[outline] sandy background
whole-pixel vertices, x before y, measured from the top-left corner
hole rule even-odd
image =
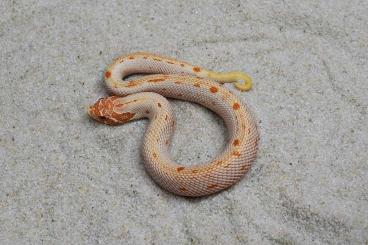
[[[79,1],[17,1],[1,0],[0,6],[0,244],[336,244],[368,244],[368,125],[367,116],[368,96],[368,1],[261,1],[257,0],[241,1]],[[220,194],[200,199],[186,199],[171,195],[155,185],[144,170],[140,149],[147,121],[141,121],[118,127],[109,127],[90,121],[85,112],[87,106],[106,93],[102,80],[103,71],[114,57],[136,51],[148,51],[174,57],[217,71],[240,70],[248,72],[254,78],[254,89],[247,93],[239,93],[230,85],[226,85],[251,105],[260,122],[261,140],[259,155],[251,170],[241,182]],[[173,101],[178,123],[171,155],[176,161],[188,165],[209,160],[220,152],[226,141],[226,131],[220,119],[208,110],[187,102]]]

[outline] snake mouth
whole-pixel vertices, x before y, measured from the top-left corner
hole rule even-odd
[[[113,120],[112,120],[108,117],[104,115],[100,115],[98,111],[96,111],[96,109],[95,105],[94,105],[87,107],[87,112],[90,117],[96,121],[102,123],[109,125],[118,125],[118,123]]]
[[[87,109],[87,113],[90,117],[94,119],[94,120],[101,121],[101,119],[97,114],[96,116],[96,111],[93,109],[95,109],[93,105],[91,107],[90,105]]]

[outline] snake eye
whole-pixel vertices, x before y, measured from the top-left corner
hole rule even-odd
[[[106,120],[107,118],[104,116],[98,116],[98,119],[102,120]]]

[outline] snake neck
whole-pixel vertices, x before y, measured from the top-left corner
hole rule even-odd
[[[160,95],[155,93],[146,92],[141,94],[143,94],[145,98],[145,106],[141,109],[145,111],[146,116],[149,120],[149,124],[146,130],[143,142],[142,153],[146,169],[151,173],[163,171],[163,168],[175,168],[176,164],[171,159],[169,149],[175,129],[176,123],[175,117],[172,109],[167,99]]]

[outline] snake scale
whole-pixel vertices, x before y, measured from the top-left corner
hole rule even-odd
[[[239,72],[217,73],[170,58],[148,53],[139,52],[119,57],[106,69],[104,76],[107,87],[113,95],[99,99],[95,104],[89,107],[88,112],[93,119],[109,125],[117,125],[141,118],[148,118],[150,122],[146,131],[143,144],[143,156],[146,170],[153,179],[163,188],[178,195],[195,197],[208,195],[224,189],[236,183],[248,170],[255,159],[258,150],[259,134],[257,124],[248,106],[230,91],[219,84],[226,82],[238,82],[234,85],[241,90],[248,90],[251,86],[251,80],[246,74]],[[169,148],[175,128],[175,119],[172,108],[165,97],[194,102],[204,106],[218,114],[224,121],[229,131],[229,140],[223,152],[207,163],[190,166],[179,165],[170,158]],[[125,76],[143,73],[149,74],[132,80],[124,81]]]

